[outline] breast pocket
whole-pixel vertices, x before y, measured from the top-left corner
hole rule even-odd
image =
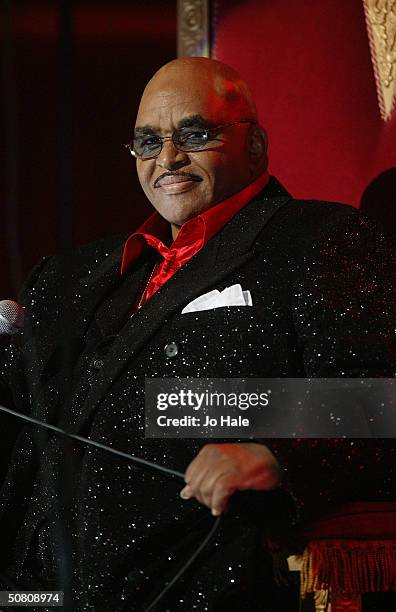
[[[259,312],[255,308],[248,306],[225,306],[206,310],[181,314],[174,318],[173,323],[173,327],[185,329],[188,328],[215,329],[220,326],[220,327],[240,329],[246,326],[253,325],[259,321]]]
[[[167,360],[169,373],[185,376],[228,377],[251,376],[256,372],[255,362],[260,356],[258,347],[264,345],[263,340],[264,323],[260,313],[256,308],[247,306],[235,307],[230,306],[177,315],[170,324],[167,335],[168,342],[165,348],[165,359]]]

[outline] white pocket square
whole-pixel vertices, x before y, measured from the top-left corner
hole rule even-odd
[[[212,309],[227,306],[252,306],[252,298],[249,290],[242,290],[241,284],[236,284],[224,289],[223,291],[213,290],[196,298],[192,301],[182,310],[182,314],[199,311]]]

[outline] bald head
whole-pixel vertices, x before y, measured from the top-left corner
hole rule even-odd
[[[171,223],[174,236],[182,224],[244,188],[264,171],[267,165],[265,132],[258,124],[256,107],[249,88],[234,69],[218,61],[205,58],[181,58],[168,63],[157,71],[145,88],[138,111],[135,128],[135,151],[139,156],[137,160],[137,170],[140,182],[148,198],[160,214]]]
[[[200,57],[176,59],[166,64],[157,71],[147,85],[142,97],[141,106],[146,104],[147,100],[161,91],[170,92],[188,93],[192,97],[198,99],[215,113],[220,112],[225,121],[248,120],[257,121],[257,109],[250,90],[246,83],[234,69],[219,61],[212,59]]]

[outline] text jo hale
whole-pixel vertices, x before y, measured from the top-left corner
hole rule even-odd
[[[157,418],[157,425],[161,427],[218,427],[216,426],[225,427],[248,427],[250,423],[248,418],[240,416],[236,417],[232,417],[229,415],[223,415],[218,418],[206,416],[204,420],[195,416],[186,415],[180,418],[172,418],[162,415]]]

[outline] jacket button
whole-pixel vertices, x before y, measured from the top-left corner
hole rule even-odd
[[[95,359],[93,362],[93,365],[95,369],[99,369],[103,367],[104,363],[103,360],[99,359]]]
[[[176,356],[178,353],[178,345],[174,342],[170,342],[172,343],[169,343],[165,346],[164,351],[166,356],[171,358]]]

